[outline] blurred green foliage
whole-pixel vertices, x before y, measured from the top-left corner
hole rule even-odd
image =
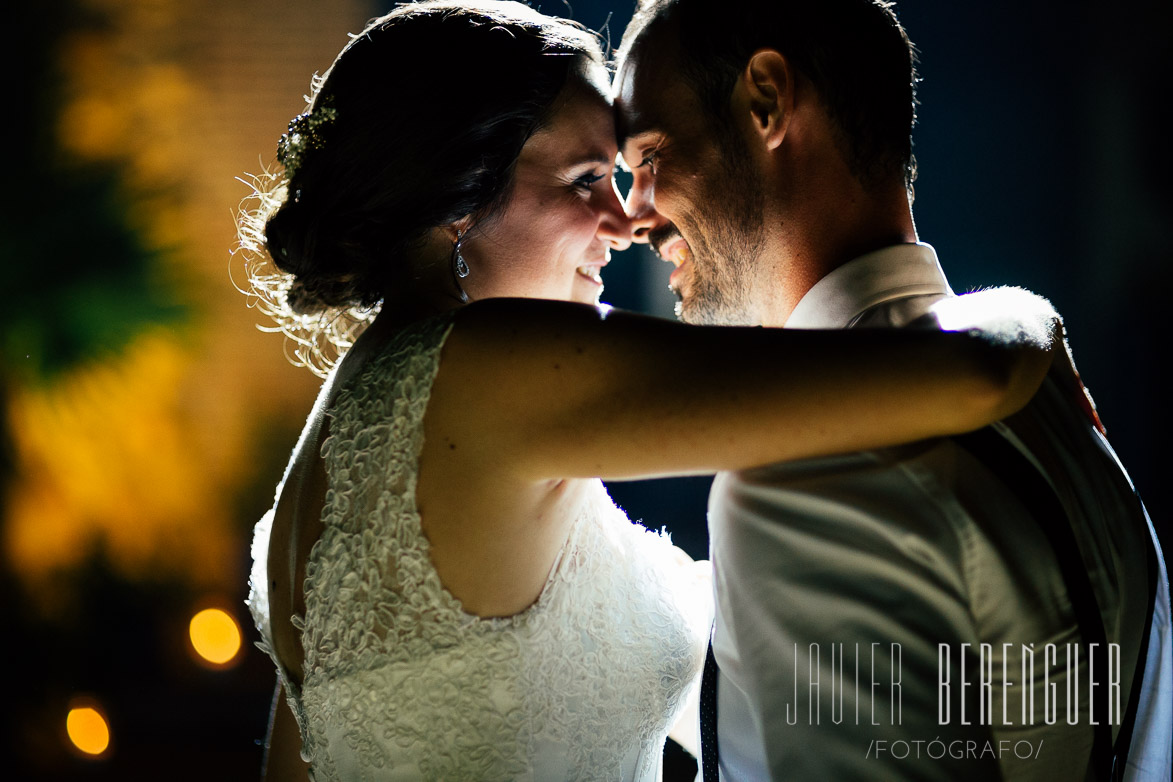
[[[162,274],[166,251],[149,245],[132,219],[133,194],[129,193],[117,164],[72,161],[58,148],[56,129],[65,94],[59,58],[63,42],[74,31],[102,26],[105,21],[74,0],[13,3],[0,36],[0,62],[8,78],[0,171],[0,317],[0,373],[17,382],[42,382],[73,366],[117,352],[147,325],[175,321],[185,314],[175,291]]]

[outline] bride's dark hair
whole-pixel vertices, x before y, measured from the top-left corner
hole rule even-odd
[[[282,141],[277,170],[252,178],[254,205],[242,211],[239,232],[252,297],[293,342],[296,359],[323,375],[371,319],[405,270],[400,259],[435,227],[470,217],[478,221],[490,216],[508,195],[514,167],[525,141],[544,123],[569,77],[586,62],[604,62],[598,38],[576,23],[545,16],[517,2],[433,0],[403,5],[373,21],[344,48],[325,75],[314,78],[307,112],[295,120]]]

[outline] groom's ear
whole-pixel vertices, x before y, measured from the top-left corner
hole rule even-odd
[[[740,81],[752,117],[754,128],[768,150],[774,150],[782,143],[794,112],[795,88],[795,73],[788,59],[774,49],[761,49],[753,53],[742,73]]]

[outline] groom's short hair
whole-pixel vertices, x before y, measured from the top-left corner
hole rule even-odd
[[[641,0],[618,51],[621,62],[645,34],[661,29],[674,29],[678,36],[681,73],[719,128],[728,128],[729,100],[736,80],[755,50],[767,48],[779,51],[815,86],[839,132],[838,145],[853,174],[866,186],[879,185],[901,175],[909,186],[916,174],[911,148],[911,130],[915,120],[916,51],[893,11],[894,3],[883,0]]]

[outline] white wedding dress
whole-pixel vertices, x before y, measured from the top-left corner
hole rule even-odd
[[[444,588],[432,564],[415,501],[423,417],[451,316],[440,316],[408,327],[340,389],[330,413],[330,434],[322,448],[329,483],[323,515],[324,531],[310,553],[305,582],[306,616],[292,618],[303,642],[305,679],[300,689],[277,667],[301,732],[303,758],[311,763],[313,780],[657,780],[664,739],[699,676],[711,614],[711,592],[691,568],[682,566],[667,538],[634,525],[616,508],[600,481],[588,481],[567,541],[536,604],[513,618],[482,619],[463,611],[460,602]],[[267,652],[272,647],[265,572],[272,510],[256,525],[249,604]]]

